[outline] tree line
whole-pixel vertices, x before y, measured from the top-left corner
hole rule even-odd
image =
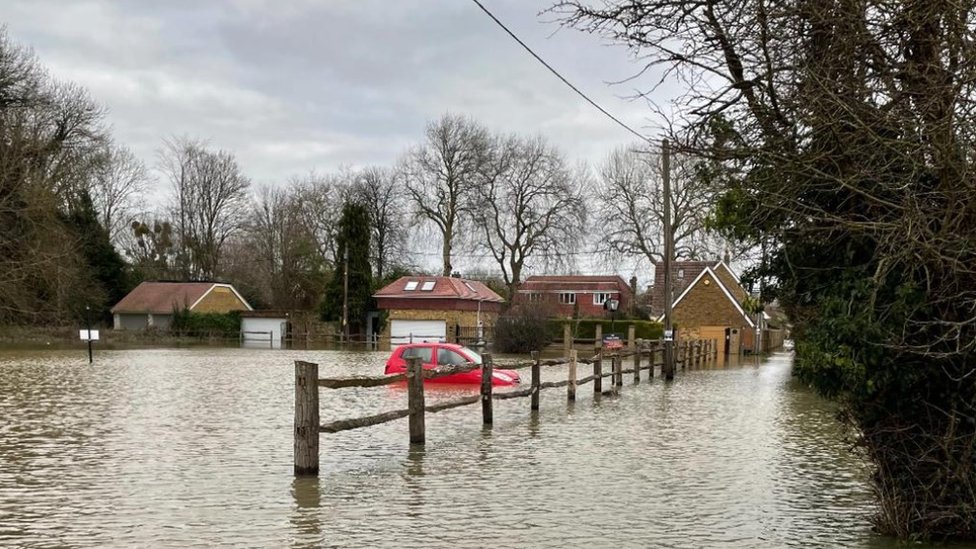
[[[511,295],[528,273],[572,271],[579,254],[603,253],[610,271],[625,257],[642,259],[645,265],[662,259],[660,161],[640,143],[611,152],[605,162],[593,169],[569,157],[544,137],[496,133],[474,119],[448,113],[426,125],[422,138],[391,165],[301,175],[273,184],[255,185],[232,153],[202,139],[185,136],[163,139],[153,163],[147,165],[112,137],[104,108],[82,88],[52,77],[28,48],[12,42],[4,29],[0,31],[0,323],[64,324],[79,320],[87,306],[107,319],[107,310],[141,280],[219,280],[234,283],[254,305],[262,308],[320,310],[327,319],[339,319],[338,300],[344,275],[351,277],[350,318],[362,318],[375,288],[399,275],[427,270],[428,241],[439,245],[440,274],[448,276],[477,263],[484,278],[503,295]],[[712,194],[689,160],[675,173],[675,236],[683,258],[717,257],[722,250],[704,227]]]

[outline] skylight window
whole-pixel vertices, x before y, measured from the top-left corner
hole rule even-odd
[[[474,293],[478,293],[477,291],[469,282],[465,281],[464,284],[468,289]]]
[[[418,285],[418,281],[408,281],[404,289],[406,291],[415,291]]]
[[[436,281],[425,281],[421,287],[421,291],[432,291],[434,288]]]

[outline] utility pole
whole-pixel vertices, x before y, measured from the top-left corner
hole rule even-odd
[[[348,242],[346,245],[344,256],[344,277],[342,321],[343,337],[344,341],[347,341],[349,337],[348,316],[348,284],[349,264]]]
[[[670,143],[665,138],[662,142],[663,201],[664,233],[664,326],[665,336],[664,340],[663,373],[666,381],[674,380],[675,365],[674,360],[674,344],[672,316],[672,265],[674,254],[674,247],[671,223],[670,157]]]

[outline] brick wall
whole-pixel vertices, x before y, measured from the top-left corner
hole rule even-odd
[[[748,294],[738,281],[724,265],[715,270],[718,276],[726,287],[738,301],[741,304]]]
[[[747,322],[725,295],[712,276],[707,273],[674,308],[672,315],[673,320],[679,327],[679,331],[683,336],[692,333],[698,326],[724,326],[738,328],[747,327]]]
[[[200,313],[226,313],[232,311],[248,310],[247,308],[230,288],[217,286],[213,288],[193,309],[193,312]]]
[[[381,336],[380,350],[390,350],[391,325],[393,320],[446,320],[446,332],[448,342],[454,342],[454,337],[458,326],[463,327],[473,327],[477,326],[478,315],[477,311],[439,310],[393,309],[388,311],[387,321]],[[482,311],[480,316],[484,326],[494,326],[498,317],[498,313]]]

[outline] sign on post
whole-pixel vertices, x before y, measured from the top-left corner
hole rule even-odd
[[[80,339],[83,341],[99,341],[99,330],[81,329],[80,332]]]
[[[664,341],[673,341],[673,330],[665,330],[664,333]]]

